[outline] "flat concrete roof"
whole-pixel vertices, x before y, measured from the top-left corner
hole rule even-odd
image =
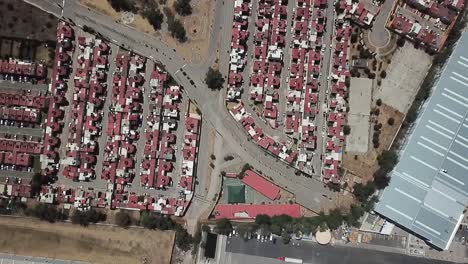
[[[383,192],[375,211],[428,240],[428,242],[441,249],[448,248],[463,217],[464,211],[468,204],[468,47],[468,33],[463,33],[434,88],[432,94],[427,103],[401,153],[399,162],[392,173],[390,184]]]

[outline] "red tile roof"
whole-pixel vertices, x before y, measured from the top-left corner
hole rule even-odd
[[[261,214],[265,214],[271,216],[285,214],[295,218],[301,217],[301,207],[297,204],[276,204],[254,205],[238,205],[222,204],[218,204],[214,210],[214,215],[215,219],[227,218],[233,220],[241,220],[254,219],[257,215]]]

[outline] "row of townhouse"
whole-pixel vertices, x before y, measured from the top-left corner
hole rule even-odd
[[[255,125],[254,120],[246,110],[242,102],[240,102],[230,110],[230,114],[234,117],[235,120],[241,124],[244,130],[253,141],[262,148],[281,160],[288,164],[293,165],[297,157],[297,152],[291,150],[291,145],[286,143],[276,142],[270,135],[264,134],[263,130],[259,127]]]
[[[231,48],[229,60],[229,65],[228,84],[226,101],[236,101],[240,99],[242,91],[242,86],[244,82],[242,75],[242,73],[245,69],[246,63],[247,43],[249,36],[248,26],[251,9],[251,3],[247,0],[235,0],[234,5],[234,10],[233,25],[231,31]]]
[[[172,174],[174,170],[174,162],[176,158],[174,147],[176,143],[176,136],[175,131],[178,124],[179,116],[180,92],[180,86],[165,87],[165,83],[167,78],[167,74],[156,67],[151,74],[150,85],[150,95],[148,107],[149,107],[149,113],[147,117],[147,126],[144,132],[146,141],[144,148],[144,156],[141,166],[140,184],[144,187],[149,188],[165,189],[172,184]]]
[[[254,57],[250,80],[250,99],[257,104],[263,104],[263,111],[261,114],[272,128],[278,128],[277,120],[278,116],[279,90],[281,83],[281,75],[283,64],[286,33],[287,31],[287,1],[280,1],[262,0],[258,2],[258,8],[255,21],[254,50]]]
[[[135,176],[136,149],[137,149],[136,143],[139,137],[139,129],[141,125],[142,106],[141,102],[142,96],[142,87],[144,80],[145,58],[135,54],[122,53],[117,55],[115,60],[116,70],[113,74],[113,82],[112,93],[107,120],[107,140],[104,149],[103,167],[101,175],[101,179],[120,185],[124,185],[132,182]]]
[[[68,125],[68,136],[66,144],[66,155],[61,162],[65,167],[63,173],[64,176],[75,181],[88,181],[96,178],[95,168],[97,160],[98,144],[97,139],[101,134],[103,107],[107,91],[106,76],[108,68],[108,56],[110,49],[109,45],[100,39],[78,37],[78,41],[79,53],[77,59],[77,67],[75,71],[73,97],[69,114],[70,116],[70,121]]]
[[[287,89],[287,97],[285,127],[285,133],[298,140],[298,158],[295,166],[300,170],[308,174],[313,174],[312,161],[317,142],[317,130],[316,117],[319,112],[319,82],[320,72],[322,64],[324,28],[325,22],[326,2],[322,1],[316,1],[307,0],[303,1],[297,1],[293,16],[293,26],[292,30],[293,34],[291,41],[291,61],[289,70],[289,81]]]
[[[59,168],[59,163],[58,150],[60,146],[60,141],[59,137],[64,125],[63,119],[64,115],[64,108],[67,103],[67,100],[65,95],[67,88],[67,80],[69,77],[72,62],[71,59],[74,48],[74,33],[72,28],[64,22],[60,22],[57,28],[57,42],[54,59],[53,70],[51,76],[51,83],[49,87],[50,96],[48,105],[47,116],[45,120],[45,129],[43,145],[43,152],[41,158],[42,166],[44,175],[49,176],[57,175]]]
[[[350,21],[347,17],[346,12],[342,14],[336,14],[334,33],[332,43],[331,73],[329,91],[329,97],[327,103],[326,126],[326,136],[322,170],[323,181],[326,183],[330,182],[337,183],[341,181],[339,169],[341,163],[343,147],[345,138],[343,128],[346,121],[347,105],[346,96],[348,92],[345,79],[350,77],[348,58],[349,41],[352,29]]]

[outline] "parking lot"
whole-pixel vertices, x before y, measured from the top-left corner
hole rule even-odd
[[[228,239],[226,245],[226,252],[236,253],[266,257],[273,259],[283,256],[296,258],[300,255],[305,263],[322,264],[394,264],[398,263],[405,264],[449,264],[450,262],[429,259],[398,254],[365,249],[346,246],[321,246],[312,242],[297,241],[291,240],[291,243],[284,245],[280,240],[274,244],[267,242],[261,242],[255,239],[244,242],[241,238],[234,237]],[[232,262],[236,264],[241,262]]]

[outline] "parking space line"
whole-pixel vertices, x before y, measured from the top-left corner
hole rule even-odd
[[[448,160],[457,165],[467,170],[468,170],[468,166],[465,165],[457,161],[450,157],[447,157],[447,161]],[[446,173],[441,173],[445,176],[462,185],[466,185],[464,183],[450,175]]]
[[[437,189],[433,187],[432,186],[432,190],[438,193],[443,196],[452,201],[456,202],[458,201],[454,198],[448,195]]]
[[[455,142],[464,147],[468,149],[468,145],[467,145],[460,141],[456,139],[455,138]]]
[[[449,95],[445,93],[442,93],[443,96],[453,101],[462,105],[463,106],[468,108],[468,104],[466,104],[457,99],[456,99]]]
[[[467,142],[468,144],[468,139],[464,137],[459,134],[459,135],[456,136],[463,140]]]
[[[456,72],[452,72],[455,76],[456,74],[456,76],[468,81],[468,77],[465,76]]]
[[[447,135],[436,129],[428,125],[426,125],[426,127],[435,132],[449,139],[452,139],[452,137]]]
[[[434,112],[439,114],[454,122],[458,124],[461,123],[460,121],[440,111],[436,109],[433,109]]]
[[[406,177],[401,177],[404,179],[408,181],[409,180],[405,178],[409,178],[414,181],[422,185],[426,188],[429,188],[429,185],[425,183],[411,175],[405,172],[401,173]]]
[[[425,148],[438,155],[444,157],[444,154],[426,145],[419,141],[417,141],[417,144]]]
[[[423,136],[420,137],[420,138],[432,144],[433,145],[438,147],[446,151],[449,149],[445,147],[427,138]]]
[[[437,171],[438,169],[435,167],[424,161],[423,161],[416,157],[412,155],[411,154],[410,158],[426,166],[427,167],[432,169],[433,170]]]
[[[468,87],[468,83],[466,83],[452,76],[450,76],[450,80],[451,79],[467,87]]]
[[[462,117],[464,116],[452,110],[451,109],[440,104],[437,104],[435,105],[442,109],[460,118],[464,118]]]
[[[456,95],[455,96],[460,98],[466,101],[467,102],[468,102],[468,98],[465,97],[447,88],[444,88],[444,90],[452,94],[452,95]]]
[[[457,61],[457,63],[463,66],[468,68],[468,65],[460,61]]]
[[[446,218],[450,217],[449,216],[443,212],[437,209],[425,202],[423,204],[430,209],[440,214]]]
[[[421,226],[430,231],[438,235],[440,235],[440,232],[439,232],[432,228],[416,220],[415,223],[416,223]]]
[[[388,205],[384,205],[388,208],[398,214],[399,214],[404,217],[411,221],[413,221],[413,218],[396,209],[391,206],[387,204]]]
[[[428,122],[433,125],[436,126],[441,129],[453,135],[455,135],[455,132],[454,132],[439,124],[431,120],[428,121]]]
[[[465,56],[460,56],[459,58],[468,62],[468,58],[463,57]]]
[[[396,191],[409,198],[419,203],[423,202],[422,201],[411,195],[398,188],[394,188]]]
[[[468,162],[468,159],[457,153],[451,150],[449,153],[450,153],[457,157],[466,162]]]

